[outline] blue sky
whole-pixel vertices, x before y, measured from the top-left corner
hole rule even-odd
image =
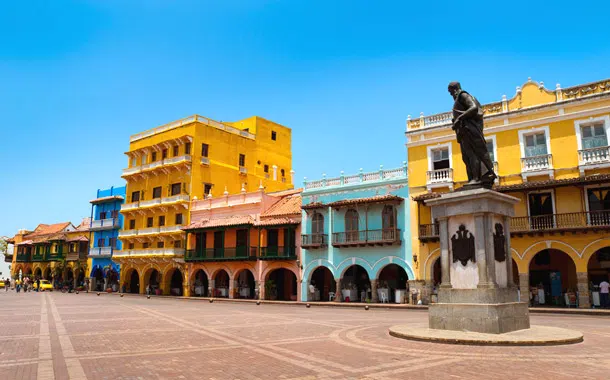
[[[610,77],[610,35],[604,16],[609,12],[606,3],[553,3],[552,7],[534,2],[470,2],[463,8],[457,7],[460,2],[350,1],[293,0],[289,1],[135,1],[117,0],[57,1],[5,1],[0,4],[0,116],[1,130],[0,169],[2,173],[0,235],[13,235],[18,228],[33,228],[40,222],[51,223],[70,220],[76,223],[89,213],[89,202],[97,188],[122,184],[121,171],[127,164],[128,135],[196,113],[220,120],[236,120],[256,114],[293,128],[293,163],[297,179],[339,175],[339,171],[376,170],[381,163],[387,168],[399,166],[406,156],[404,133],[406,116],[446,111],[452,104],[445,85],[457,79],[483,102],[498,101],[504,93],[509,96],[530,77],[552,88],[558,81],[564,87]]]

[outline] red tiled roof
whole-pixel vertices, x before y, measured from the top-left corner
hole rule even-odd
[[[498,186],[494,186],[493,190],[503,193],[534,189],[539,190],[560,187],[582,185],[596,184],[610,182],[610,174],[601,174],[595,175],[563,179],[552,179],[541,181],[532,181],[515,184]],[[415,201],[419,202],[440,197],[442,193],[425,193],[411,198]]]
[[[88,231],[90,227],[91,223],[91,217],[87,217],[83,218],[80,224],[76,229],[76,230],[83,231]]]
[[[65,241],[68,242],[88,242],[89,240],[89,239],[83,236],[75,236],[77,237],[73,237]]]
[[[262,219],[258,222],[255,223],[255,226],[272,226],[283,225],[300,224],[300,220],[295,220],[290,218],[284,217],[273,217],[275,218]]]
[[[67,227],[72,224],[69,222],[61,222],[63,223],[50,224],[52,225],[44,224],[39,224],[31,234],[25,235],[29,238],[44,235],[59,233]]]
[[[33,241],[31,240],[26,240],[24,241],[23,241],[19,243],[16,244],[18,245],[29,245],[33,244]]]
[[[208,219],[202,220],[198,222],[192,223],[185,227],[181,230],[191,230],[211,228],[221,227],[225,227],[243,225],[254,225],[255,219],[248,215],[243,216],[233,216],[225,218]]]
[[[301,197],[297,195],[287,196],[283,198],[268,209],[261,213],[261,218],[273,216],[295,215],[301,213],[301,207],[302,201]]]
[[[277,197],[281,197],[291,195],[298,194],[302,193],[303,189],[301,188],[297,188],[299,189],[293,189],[280,191],[269,193],[267,193],[267,195]]]
[[[369,197],[352,199],[348,199],[332,202],[325,204],[317,202],[301,207],[304,209],[309,209],[325,207],[338,207],[343,206],[360,204],[379,203],[390,201],[398,202],[402,202],[404,198],[391,194],[386,194],[384,195],[380,195]]]

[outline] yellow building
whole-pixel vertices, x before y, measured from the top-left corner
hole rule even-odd
[[[53,224],[39,224],[33,231],[21,230],[10,240],[15,246],[15,252],[11,272],[12,278],[19,278],[19,276],[29,276],[34,279],[39,278],[74,286],[81,286],[88,276],[88,268],[90,268],[87,257],[89,245],[89,234],[90,218],[84,218],[79,226],[75,226],[69,222]]]
[[[519,198],[511,224],[511,241],[515,282],[520,288],[522,301],[532,294],[532,304],[586,306],[598,303],[598,284],[609,279],[610,257],[610,79],[563,89],[558,85],[552,91],[529,79],[510,100],[503,96],[501,101],[483,105],[485,116],[485,136],[499,177],[494,190]],[[451,127],[451,112],[408,119],[406,135],[407,139],[410,193],[414,200],[411,205],[412,231],[420,231],[412,240],[414,263],[419,281],[413,285],[421,290],[422,298],[427,301],[440,279],[438,232],[434,217],[425,203],[426,199],[437,197],[440,193],[456,189],[468,181],[460,150]],[[453,104],[448,96],[447,103]]]
[[[236,122],[220,122],[196,115],[131,136],[128,157],[128,165],[121,176],[127,180],[127,198],[121,209],[124,219],[124,225],[118,236],[122,243],[122,250],[114,253],[113,260],[121,264],[121,284],[129,291],[137,290],[144,294],[148,281],[143,276],[153,265],[160,270],[158,282],[164,294],[170,294],[169,281],[174,268],[181,268],[186,280],[189,276],[184,269],[185,234],[181,228],[189,224],[191,200],[254,191],[262,187],[269,192],[291,189],[293,181],[291,145],[291,129],[259,117],[252,117]],[[184,280],[184,294],[189,295],[188,281]]]

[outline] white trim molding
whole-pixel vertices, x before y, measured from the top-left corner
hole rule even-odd
[[[547,175],[551,178],[554,178],[554,172],[552,163],[552,156],[551,145],[550,130],[549,126],[542,126],[542,127],[526,129],[522,129],[518,131],[521,159],[521,175],[524,181],[527,181],[527,176],[534,176]],[[531,168],[527,168],[523,167],[523,159],[525,159],[525,137],[533,134],[537,134],[541,132],[545,133],[545,141],[547,149],[547,155],[551,157],[551,159],[549,160],[542,159],[540,163]]]
[[[499,169],[498,167],[499,165],[498,157],[497,152],[497,143],[496,136],[494,133],[493,135],[485,136],[486,143],[491,141],[493,145],[493,154],[494,158],[493,162],[495,174],[496,174],[496,178],[494,182],[499,185],[499,179],[500,177],[498,173]]]
[[[574,126],[576,135],[579,160],[579,167],[580,175],[584,177],[586,169],[597,169],[610,167],[610,141],[607,140],[610,138],[610,118],[609,114],[604,116],[596,117],[590,117],[586,119],[574,120]],[[607,146],[589,150],[584,155],[582,143],[582,127],[601,122],[603,122],[606,135],[607,141]]]
[[[454,187],[453,176],[453,166],[452,143],[448,142],[443,144],[429,145],[427,147],[428,172],[427,175],[427,190],[429,191],[434,188],[438,188],[449,187],[452,191]],[[440,169],[443,170],[447,170],[447,172],[442,175],[443,179],[437,180],[430,180],[429,173],[433,171],[433,164],[432,155],[434,150],[447,149],[448,151],[449,165],[449,169]]]

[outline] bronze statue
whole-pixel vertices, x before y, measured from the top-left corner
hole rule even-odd
[[[496,177],[488,150],[483,132],[484,124],[482,107],[477,99],[462,89],[459,82],[451,82],[448,87],[449,92],[455,100],[453,108],[453,124],[452,128],[456,133],[456,137],[461,149],[463,162],[465,163],[469,182],[463,187],[467,189],[483,187],[487,188],[491,188]]]

